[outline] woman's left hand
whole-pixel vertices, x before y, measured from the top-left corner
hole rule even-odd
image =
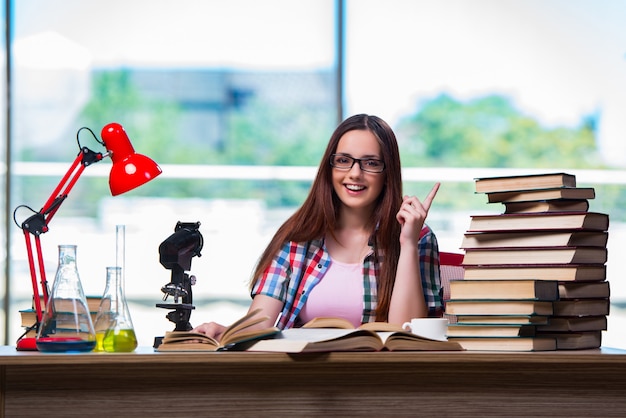
[[[402,205],[396,216],[397,220],[402,226],[400,237],[400,244],[410,243],[416,246],[419,240],[420,233],[427,216],[432,203],[440,187],[440,183],[436,183],[422,203],[416,196],[404,196]]]

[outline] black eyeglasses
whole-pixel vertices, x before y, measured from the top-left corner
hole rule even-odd
[[[385,165],[383,161],[378,159],[369,158],[363,159],[359,159],[351,157],[346,155],[340,154],[332,154],[330,158],[330,162],[331,166],[340,170],[350,170],[354,164],[358,162],[360,169],[366,172],[376,173],[380,173],[384,171]]]

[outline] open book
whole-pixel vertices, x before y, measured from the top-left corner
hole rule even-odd
[[[274,327],[250,330],[249,328],[262,322],[268,319],[268,316],[258,315],[261,309],[258,309],[250,312],[240,319],[235,322],[226,329],[219,341],[205,334],[188,331],[172,331],[166,332],[161,344],[155,349],[158,351],[218,351],[235,348],[240,344],[263,338],[272,336],[280,332],[279,328]]]
[[[359,351],[446,351],[463,349],[458,343],[454,342],[434,340],[419,336],[404,330],[398,325],[379,322],[367,323],[356,328],[348,321],[337,318],[316,318],[306,324],[301,328],[293,328],[284,330],[274,338],[257,341],[249,347],[246,351],[261,351],[295,353],[306,352]]]

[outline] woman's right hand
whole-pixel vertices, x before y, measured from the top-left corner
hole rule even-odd
[[[226,327],[220,324],[213,322],[204,323],[192,329],[191,332],[201,333],[213,338],[219,341],[222,335],[226,329]]]
[[[422,228],[424,224],[433,200],[435,197],[440,186],[440,183],[436,183],[422,203],[416,196],[404,196],[402,205],[396,216],[396,218],[401,225],[400,244],[408,243],[417,246]]]
[[[253,300],[248,312],[258,309],[261,309],[262,314],[267,315],[268,319],[249,328],[250,330],[271,327],[275,324],[277,318],[282,308],[282,302],[274,298],[264,295],[256,295]],[[207,322],[209,323],[204,323],[192,329],[192,332],[196,332],[205,334],[219,341],[227,328],[220,324],[213,322]]]

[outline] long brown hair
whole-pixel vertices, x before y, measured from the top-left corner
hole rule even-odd
[[[377,281],[378,300],[375,320],[386,321],[400,252],[399,237],[401,227],[395,217],[402,203],[402,181],[399,152],[396,138],[394,133],[387,123],[378,117],[359,113],[344,120],[335,130],[330,139],[319,165],[318,171],[308,195],[301,207],[289,218],[280,227],[261,256],[253,274],[251,286],[261,277],[283,245],[287,241],[304,242],[321,238],[328,233],[332,234],[335,229],[340,203],[332,185],[332,168],[330,164],[330,157],[336,150],[341,137],[346,133],[353,130],[366,130],[372,132],[377,139],[380,146],[385,167],[384,186],[376,204],[370,226],[377,256],[382,256],[381,271]]]

